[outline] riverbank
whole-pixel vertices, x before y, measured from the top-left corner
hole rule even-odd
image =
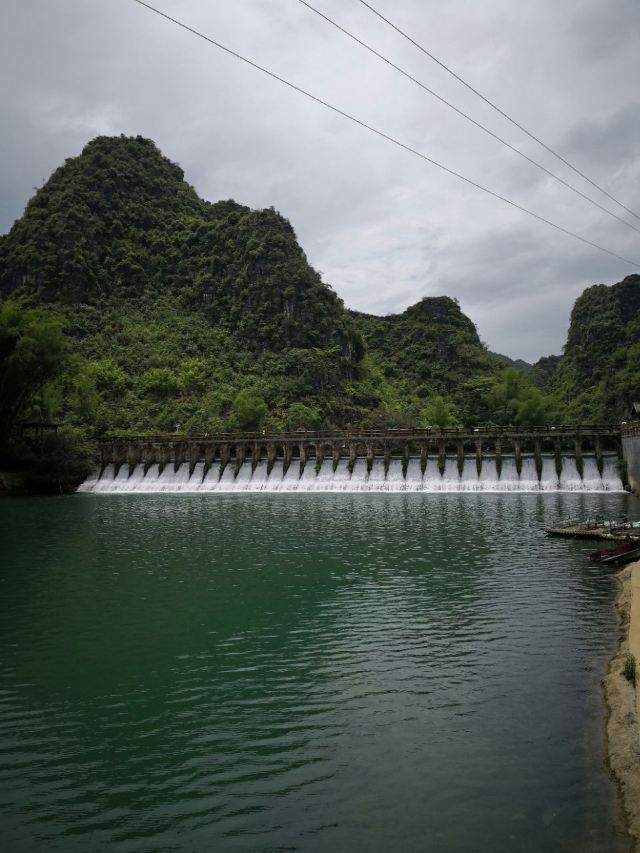
[[[606,727],[609,765],[619,788],[628,831],[633,840],[633,851],[640,851],[640,736],[638,692],[623,674],[626,657],[630,653],[640,662],[640,560],[623,569],[617,576],[620,587],[616,605],[620,621],[621,636],[618,649],[610,664],[603,683],[608,714]]]
[[[0,470],[0,498],[16,498],[45,496],[75,493],[82,480],[51,475],[47,472],[41,473],[20,469],[10,471]]]
[[[0,445],[0,497],[17,497],[64,494],[74,492],[87,476],[95,465],[96,449],[95,443],[76,430],[64,428],[57,433],[43,436],[37,440],[14,438]]]

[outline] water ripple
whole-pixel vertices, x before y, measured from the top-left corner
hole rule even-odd
[[[332,495],[153,495],[4,502],[0,507],[3,552],[0,609],[0,830],[11,853],[74,853],[178,851],[423,851],[456,853],[482,846],[493,853],[574,850],[614,853],[625,849],[616,821],[614,792],[602,765],[602,711],[599,682],[616,640],[612,576],[587,562],[584,543],[545,540],[540,526],[563,515],[638,513],[638,503],[621,495],[425,495]]]

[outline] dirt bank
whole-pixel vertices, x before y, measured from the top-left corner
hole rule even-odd
[[[632,653],[640,664],[640,561],[625,568],[618,576],[620,591],[616,604],[620,620],[621,636],[618,650],[611,662],[603,683],[608,710],[607,731],[608,757],[611,770],[619,787],[628,830],[634,841],[633,850],[640,852],[640,735],[637,692],[623,674],[626,655]],[[640,672],[638,678],[638,691],[640,691]]]

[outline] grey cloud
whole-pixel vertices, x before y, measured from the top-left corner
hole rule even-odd
[[[593,61],[615,54],[628,47],[637,50],[640,46],[640,12],[636,0],[609,0],[605,3],[600,0],[588,0],[576,6],[574,11],[565,24],[567,37],[576,41],[583,54],[584,60]]]
[[[232,197],[254,207],[275,206],[291,221],[308,256],[349,307],[380,313],[397,312],[426,294],[457,296],[490,348],[530,359],[561,349],[572,303],[582,288],[596,281],[615,282],[634,270],[525,217],[298,96],[129,2],[88,4],[80,0],[4,0],[0,36],[0,106],[3,116],[3,171],[0,177],[0,228],[7,230],[41,180],[97,133],[140,133],[155,140],[167,156],[180,163],[199,194],[211,200]],[[515,4],[508,0],[486,0],[482,4],[379,0],[378,6],[546,140],[577,159],[583,169],[626,198],[637,198],[640,170],[637,83],[637,0],[540,0],[535,4]],[[640,257],[640,239],[506,151],[336,33],[295,0],[241,0],[229,5],[195,0],[157,0],[163,9],[474,179],[627,257]],[[524,150],[569,178],[565,170],[354,1],[317,0],[319,7]]]
[[[563,142],[563,148],[577,162],[589,162],[596,173],[619,178],[620,189],[628,196],[631,204],[640,194],[640,101],[628,104],[605,117],[599,116],[587,119],[575,125],[567,134]],[[634,203],[640,208],[640,199]]]

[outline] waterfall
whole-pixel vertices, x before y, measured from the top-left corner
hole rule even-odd
[[[582,479],[578,470],[576,458],[573,456],[566,456],[562,458],[562,468],[560,476],[560,489],[566,491],[573,491],[581,489]]]
[[[555,456],[545,456],[542,457],[542,473],[540,481],[540,489],[543,491],[557,491],[561,488],[556,468],[556,461]],[[593,490],[599,491],[603,489],[597,488]],[[594,462],[595,465],[595,457]]]
[[[96,468],[85,480],[78,488],[76,492],[96,492],[101,473],[100,468]]]
[[[619,470],[618,462],[618,458],[615,453],[603,455],[603,471],[602,480],[607,491],[618,491],[623,489],[623,486]]]
[[[370,461],[359,456],[351,466],[347,458],[340,458],[335,468],[333,458],[325,458],[316,473],[316,459],[308,459],[301,472],[299,458],[293,459],[285,473],[283,459],[276,459],[269,473],[267,461],[261,460],[253,467],[250,460],[238,465],[232,458],[220,475],[220,463],[216,462],[207,469],[203,461],[192,467],[184,461],[176,467],[171,461],[160,471],[159,464],[138,464],[131,471],[127,463],[117,467],[112,464],[92,473],[77,490],[84,493],[122,493],[299,492],[455,492],[466,491],[483,492],[622,491],[623,487],[619,473],[616,453],[603,455],[601,476],[595,455],[582,455],[582,475],[574,455],[563,456],[560,478],[557,473],[555,455],[543,455],[540,480],[534,456],[522,455],[520,474],[514,456],[502,455],[499,475],[496,456],[483,456],[479,475],[475,455],[465,456],[460,474],[457,456],[446,456],[442,475],[436,456],[429,456],[423,475],[421,458],[411,457],[405,465],[401,457],[392,457],[385,468],[385,458],[377,456]]]

